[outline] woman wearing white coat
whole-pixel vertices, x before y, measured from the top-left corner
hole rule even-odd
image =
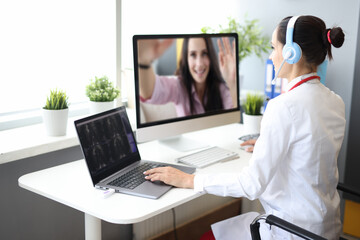
[[[344,41],[344,35],[341,28],[326,29],[325,24],[321,19],[313,16],[301,16],[292,18],[288,17],[282,20],[274,31],[272,37],[272,43],[273,51],[270,57],[273,62],[279,77],[288,79],[287,92],[275,98],[268,103],[261,125],[260,137],[257,139],[249,165],[238,174],[229,174],[189,175],[169,167],[152,169],[145,172],[146,178],[152,181],[160,180],[168,184],[222,196],[245,197],[251,200],[259,199],[263,206],[266,213],[275,215],[322,236],[328,239],[338,239],[341,230],[340,213],[339,207],[340,201],[336,188],[338,181],[337,159],[344,136],[345,126],[345,107],[341,98],[322,84],[316,74],[317,68],[326,58],[332,59],[331,46],[340,47]],[[249,224],[259,213],[247,213],[212,225],[212,232],[216,239],[250,239]],[[268,228],[263,223],[260,231],[263,239],[295,239],[297,238],[276,227]],[[291,40],[286,39],[286,32],[291,30],[293,26],[292,40],[300,46],[302,53],[299,58],[292,61],[294,55],[299,55],[298,51],[287,53],[283,46]]]

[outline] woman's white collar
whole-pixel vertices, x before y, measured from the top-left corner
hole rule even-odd
[[[286,92],[287,92],[295,85],[299,82],[304,79],[312,76],[316,76],[318,74],[315,72],[311,72],[313,73],[305,74],[295,78],[288,83],[286,87]]]

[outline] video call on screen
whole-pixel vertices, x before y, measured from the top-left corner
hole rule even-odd
[[[167,102],[155,103],[148,99],[142,99],[139,88],[135,91],[139,91],[138,96],[140,96],[139,102],[141,115],[140,120],[141,123],[149,123],[164,120],[203,114],[208,112],[208,111],[191,113],[191,111],[181,109],[181,106],[175,102]],[[186,38],[172,38],[173,40],[172,44],[166,50],[163,54],[153,61],[152,67],[156,75],[161,77],[164,76],[170,78],[176,79],[179,73],[179,66],[182,56],[181,52],[183,47],[184,39]],[[204,37],[209,39],[216,57],[210,60],[216,62],[215,66],[219,67],[219,54],[218,39],[222,40],[223,37],[213,36]],[[237,104],[235,100],[233,100],[233,104],[223,103],[221,110],[219,107],[214,110],[208,110],[211,111],[216,111],[237,108]],[[232,47],[232,43],[236,39],[231,36],[226,36]],[[149,40],[145,38],[146,39],[138,39],[138,47],[137,52],[141,51],[139,41]],[[165,94],[171,90],[165,88],[161,90]],[[164,38],[152,39],[150,40],[164,41]],[[195,37],[188,37],[188,39],[195,38],[200,38],[197,36]],[[237,74],[236,75],[236,84],[238,83]],[[141,75],[139,75],[139,81],[141,81]],[[221,72],[221,77],[225,80]],[[237,64],[236,64],[236,68],[238,71]]]

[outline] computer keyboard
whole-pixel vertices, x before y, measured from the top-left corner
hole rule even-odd
[[[214,147],[208,148],[204,150],[180,157],[181,158],[174,159],[178,162],[182,163],[198,168],[202,168],[207,166],[218,162],[230,160],[235,159],[239,157],[237,153],[218,147]]]

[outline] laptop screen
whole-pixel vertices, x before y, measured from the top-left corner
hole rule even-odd
[[[125,107],[121,107],[112,110],[94,115],[75,121],[75,126],[83,153],[94,185],[103,179],[109,176],[140,159],[140,155],[137,148],[129,120],[126,113]]]

